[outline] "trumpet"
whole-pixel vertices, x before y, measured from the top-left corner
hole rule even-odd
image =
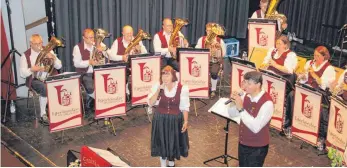
[[[306,80],[306,75],[304,74],[307,74],[309,70],[315,62],[317,60],[313,59],[315,60],[312,60],[308,69],[303,71],[304,72],[296,73],[297,77],[298,75],[296,82],[297,83],[299,83],[300,80]]]

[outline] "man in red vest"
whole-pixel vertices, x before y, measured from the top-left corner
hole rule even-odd
[[[264,161],[268,152],[269,142],[270,138],[269,125],[274,109],[274,105],[271,98],[269,94],[262,89],[262,85],[263,79],[261,73],[256,71],[252,71],[244,74],[244,80],[242,83],[242,87],[245,93],[241,97],[239,93],[233,93],[231,98],[235,100],[235,105],[228,109],[231,116],[240,116],[239,139],[239,155],[238,153],[240,167],[259,167],[263,166]]]
[[[36,73],[41,72],[41,75],[47,75],[47,72],[44,72],[44,67],[41,65],[35,65],[37,57],[43,48],[43,44],[42,37],[38,34],[33,34],[30,39],[30,48],[24,52],[24,53],[20,60],[20,76],[24,78],[26,78],[26,86],[34,90],[39,94],[40,94],[39,100],[40,104],[40,121],[43,125],[47,126],[49,123],[48,124],[48,119],[46,111],[47,99],[46,85],[45,85],[44,81],[37,79],[41,77],[37,76],[35,76]],[[46,57],[54,60],[54,68],[55,68],[52,74],[54,75],[58,74],[57,70],[55,69],[60,69],[62,66],[61,62],[56,56],[53,51],[50,51],[46,56]]]
[[[215,49],[210,50],[211,54],[212,56],[212,54],[219,58],[220,60],[219,62],[211,63],[213,62],[210,63],[211,79],[211,98],[215,97],[216,94],[215,93],[218,81],[218,73],[220,70],[221,66],[223,63],[223,56],[225,55],[226,51],[225,44],[223,40],[221,38],[217,37],[216,37],[210,46],[220,46],[220,48],[218,48],[212,47]],[[200,37],[195,48],[206,48],[205,41],[206,43],[206,37],[211,33],[212,25],[213,23],[207,23],[206,26],[206,36],[204,36]]]
[[[163,18],[162,30],[156,34],[155,35],[153,39],[153,44],[155,53],[156,52],[160,52],[163,58],[162,61],[162,67],[169,65],[173,67],[176,71],[177,72],[179,72],[179,66],[176,60],[173,59],[170,53],[170,52],[175,53],[176,53],[176,47],[170,46],[169,45],[170,38],[174,27],[173,28],[173,23],[171,19],[169,18]],[[184,36],[180,31],[178,34],[180,42],[182,47],[188,47],[188,42],[184,37]]]

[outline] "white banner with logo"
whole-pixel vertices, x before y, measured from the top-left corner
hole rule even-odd
[[[181,52],[180,53],[180,81],[182,85],[187,85],[189,88],[189,94],[190,98],[209,98],[209,61],[210,53],[208,52],[185,51],[183,51]]]
[[[276,24],[274,23],[250,23],[248,24],[249,30],[248,28],[249,33],[248,46],[249,47],[248,51],[249,55],[251,55],[254,48],[263,48],[268,49],[274,47],[275,47],[276,26]]]
[[[344,103],[343,100],[339,100],[333,97],[332,96],[331,101],[329,116],[329,121],[327,134],[327,138],[326,142],[327,148],[332,148],[330,147],[337,149],[339,154],[343,157],[347,143],[347,122],[346,124],[347,118],[347,104]]]
[[[119,67],[115,67],[100,69],[94,69],[94,77],[95,99],[95,119],[117,116],[126,115],[126,66],[121,66]]]
[[[230,92],[231,90],[230,94],[234,93],[232,92],[237,92],[241,91],[241,83],[243,80],[243,78],[244,74],[251,71],[255,71],[257,69],[248,66],[246,65],[241,64],[237,62],[232,62],[231,78],[230,85],[231,83]]]
[[[140,57],[132,58],[131,61],[132,86],[132,105],[138,105],[147,104],[147,96],[150,92],[152,86],[160,80],[160,73],[161,57],[159,56],[149,56],[147,57]]]
[[[319,93],[310,90],[299,85],[296,85],[294,102],[294,106],[292,122],[292,134],[297,137],[315,146],[316,146],[318,138],[319,125],[321,106],[321,101],[322,95]]]
[[[47,89],[48,105],[48,111],[50,124],[49,127],[50,132],[54,132],[71,128],[77,127],[82,125],[82,113],[81,106],[80,85],[79,76],[75,77],[71,77],[67,79],[55,80],[46,82]]]
[[[263,75],[263,89],[268,92],[268,93],[271,97],[274,104],[274,110],[270,124],[273,128],[280,130],[282,130],[284,113],[285,92],[286,90],[286,81],[282,79],[280,79],[276,77],[271,76],[270,74],[262,73]]]

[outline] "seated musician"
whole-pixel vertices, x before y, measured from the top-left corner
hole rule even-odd
[[[340,96],[346,103],[347,101],[347,69],[340,75],[339,79],[334,81],[331,86],[331,89],[330,89],[333,93],[333,95],[338,96]]]
[[[95,99],[94,92],[94,87],[93,70],[93,66],[96,65],[100,64],[100,63],[90,58],[92,54],[94,46],[94,32],[92,29],[88,28],[83,31],[83,34],[82,41],[75,45],[73,51],[73,59],[74,65],[76,69],[76,72],[84,73],[86,73],[82,75],[82,83],[85,88],[88,95],[87,106],[88,111],[93,109],[94,97]],[[109,57],[105,51],[107,47],[104,43],[101,43],[100,46],[95,46],[99,53],[100,51],[105,57]],[[110,59],[114,60],[115,58],[111,56],[110,56],[109,60]]]
[[[146,54],[147,52],[146,48],[145,47],[142,42],[141,40],[138,45],[136,45],[132,50],[131,48],[130,53],[125,53],[125,49],[126,50],[128,46],[134,38],[134,34],[133,29],[130,25],[125,25],[122,29],[122,37],[117,38],[113,43],[111,48],[108,52],[109,55],[115,58],[114,61],[121,61],[128,62],[128,56],[134,54]],[[131,88],[129,85],[129,77],[131,74],[129,67],[127,69],[127,76],[126,81],[127,79],[126,91],[127,97],[130,98],[130,93],[129,88]]]
[[[298,75],[298,80],[299,78],[300,83],[305,83],[309,85],[314,88],[320,88],[324,90],[329,87],[335,81],[336,75],[335,69],[330,64],[328,61],[330,59],[330,55],[328,49],[323,46],[318,46],[314,52],[314,59],[307,62],[304,68],[305,69],[305,73]],[[325,140],[327,135],[327,131],[329,114],[329,108],[330,102],[328,101],[327,96],[323,95],[322,102],[322,106],[320,116],[319,140],[317,145],[319,150],[323,151]]]
[[[171,19],[169,18],[164,18],[163,20],[162,29],[161,31],[155,34],[153,41],[154,51],[156,52],[160,52],[163,58],[162,61],[162,67],[168,65],[172,66],[175,70],[175,71],[179,72],[179,67],[177,61],[173,59],[170,53],[171,52],[176,54],[176,47],[170,46],[169,47],[170,42],[171,34],[173,30],[173,23]],[[181,42],[180,46],[184,47],[188,47],[189,46],[188,42],[184,37],[184,36],[180,31],[179,34],[179,41]]]
[[[215,37],[215,39],[212,39],[213,41],[211,45],[210,44],[210,49],[211,55],[214,55],[220,60],[217,62],[210,63],[211,70],[210,68],[211,74],[211,98],[215,97],[216,94],[215,93],[218,81],[218,74],[222,64],[223,66],[223,56],[225,55],[226,51],[225,45],[224,41],[220,38],[219,37]],[[206,26],[206,32],[207,36],[200,37],[195,48],[206,48],[207,46],[205,45],[206,39],[206,38],[211,32],[212,24],[214,23],[207,23]]]
[[[24,78],[26,78],[26,85],[27,87],[32,89],[38,93],[39,94],[40,94],[39,100],[40,106],[40,122],[45,126],[49,125],[47,114],[46,112],[47,98],[46,86],[44,82],[38,79],[41,77],[33,75],[36,74],[34,73],[41,72],[45,75],[47,74],[44,70],[43,66],[39,64],[35,65],[37,59],[39,54],[43,48],[43,44],[42,37],[38,34],[33,34],[30,39],[30,48],[24,52],[23,56],[20,59],[20,76]],[[53,59],[54,61],[54,68],[52,75],[54,75],[58,74],[57,70],[55,69],[59,69],[63,66],[61,62],[54,53],[55,52],[51,51],[46,55],[46,58]]]
[[[290,129],[291,131],[292,118],[294,98],[294,92],[292,87],[295,83],[295,76],[294,71],[297,66],[298,62],[296,54],[290,50],[290,43],[287,37],[282,35],[276,41],[276,48],[269,49],[266,57],[265,58],[261,67],[268,68],[266,69],[275,73],[288,79],[289,83],[287,82],[288,87],[286,89],[286,107],[284,129],[281,133],[283,136],[283,132],[287,137],[287,138],[291,138],[291,134]]]

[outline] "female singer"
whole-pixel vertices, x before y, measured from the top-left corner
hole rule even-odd
[[[332,84],[335,80],[336,74],[334,69],[328,61],[330,59],[330,55],[328,49],[323,46],[318,46],[314,52],[314,59],[307,62],[304,68],[305,69],[305,73],[298,76],[300,83],[305,83],[309,85],[314,88],[320,88],[324,90]],[[323,95],[322,100],[322,106],[320,116],[319,140],[317,143],[318,150],[323,151],[324,147],[325,140],[327,135],[327,131],[329,114],[329,106],[330,104],[327,95]]]
[[[161,71],[160,85],[159,82],[152,87],[151,92],[148,96],[148,105],[152,106],[158,103],[158,106],[154,114],[152,122],[151,145],[151,156],[155,157],[160,155],[160,162],[162,167],[166,167],[166,160],[169,159],[169,167],[175,166],[174,159],[180,160],[180,156],[187,157],[188,155],[189,144],[187,131],[188,125],[188,113],[190,105],[189,94],[189,90],[187,86],[181,84],[177,81],[176,72],[171,66],[167,65]]]

